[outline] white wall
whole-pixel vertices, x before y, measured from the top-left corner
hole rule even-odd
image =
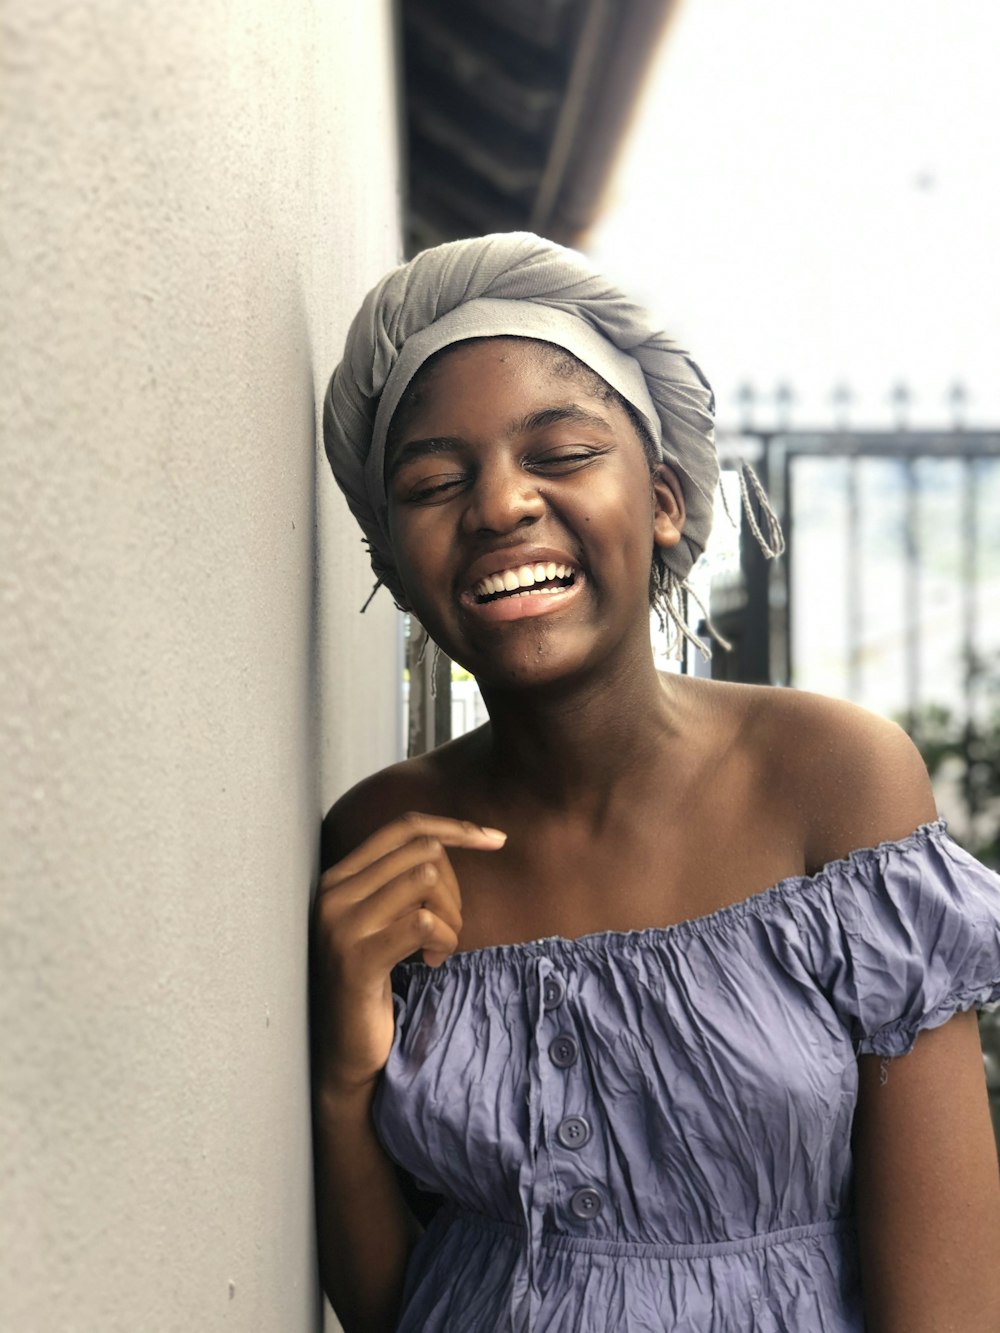
[[[305,979],[307,916],[321,810],[346,783],[395,756],[396,624],[389,598],[356,615],[370,583],[359,540],[322,462],[316,499],[316,404],[360,295],[398,255],[390,0],[24,0],[0,12],[2,340],[0,344],[0,754],[0,1327],[7,1333],[232,1329],[297,1333],[318,1327],[308,1128]]]

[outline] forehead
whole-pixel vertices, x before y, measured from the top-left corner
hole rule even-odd
[[[511,335],[473,338],[454,343],[435,354],[423,368],[440,369],[449,365],[454,371],[464,364],[506,364],[537,368],[543,372],[569,378],[578,375],[606,386],[600,376],[582,363],[562,346],[532,338]]]
[[[583,397],[610,404],[617,396],[607,383],[595,372],[560,347],[533,339],[513,337],[493,337],[458,342],[433,355],[416,373],[401,398],[389,430],[390,443],[399,441],[400,431],[409,428],[428,411],[477,405],[484,411],[500,406],[505,399],[512,403],[544,393],[562,400]]]

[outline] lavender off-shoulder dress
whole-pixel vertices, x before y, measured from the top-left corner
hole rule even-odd
[[[1000,880],[951,841],[941,820],[900,841],[859,851],[809,877],[795,877],[715,914],[663,928],[493,947],[454,956],[438,969],[407,962],[393,972],[397,1032],[373,1107],[377,1132],[388,1154],[423,1188],[445,1199],[410,1257],[399,1330],[418,1333],[858,1333],[864,1325],[851,1207],[850,1131],[857,1093],[857,1054],[897,1057],[910,1050],[920,1030],[942,1024],[953,1012],[1000,999]]]

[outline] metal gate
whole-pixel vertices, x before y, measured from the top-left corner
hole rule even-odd
[[[780,562],[765,562],[749,535],[742,533],[740,575],[712,583],[712,618],[735,646],[731,654],[716,650],[712,674],[720,678],[788,684],[846,697],[900,721],[920,747],[956,836],[989,864],[1000,865],[1000,432],[955,429],[948,431],[753,431],[721,441],[724,464],[749,455],[782,519],[788,549]]]

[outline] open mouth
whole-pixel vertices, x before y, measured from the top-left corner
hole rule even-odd
[[[572,566],[551,562],[523,566],[498,572],[481,579],[472,589],[474,600],[479,606],[506,599],[522,597],[542,597],[559,593],[572,586],[575,580],[576,572]]]

